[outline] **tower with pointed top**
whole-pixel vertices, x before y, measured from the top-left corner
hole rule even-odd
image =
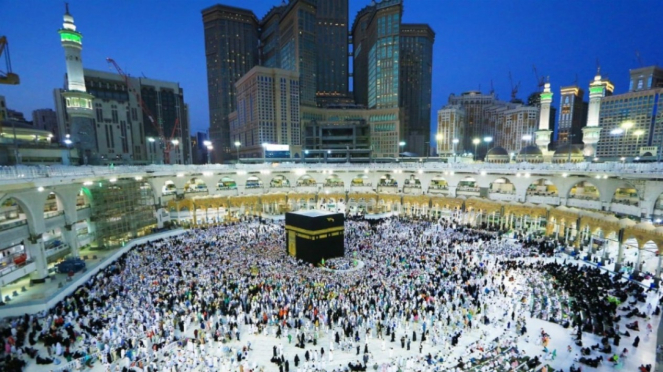
[[[86,158],[93,155],[96,151],[96,137],[92,104],[94,97],[86,91],[84,72],[81,55],[82,49],[82,34],[76,30],[73,17],[69,12],[68,4],[66,4],[66,11],[63,18],[63,26],[58,32],[60,36],[61,44],[65,52],[66,69],[67,71],[65,88],[62,93],[67,115],[67,120],[61,136],[66,145],[78,149],[80,155]]]
[[[606,96],[612,95],[615,86],[608,80],[601,77],[599,67],[596,75],[593,80],[589,85],[589,100],[587,122],[586,126],[582,129],[583,133],[584,150],[583,151],[584,155],[588,157],[594,157],[596,151],[595,146],[599,141],[601,129],[599,126],[600,110],[602,99]]]
[[[553,94],[550,88],[550,83],[546,81],[543,92],[540,95],[539,127],[535,134],[536,138],[535,142],[545,157],[548,153],[548,147],[551,141],[552,130],[550,130],[550,114]]]

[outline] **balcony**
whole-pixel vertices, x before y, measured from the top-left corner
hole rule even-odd
[[[552,195],[546,195],[528,194],[526,200],[531,203],[549,205],[559,205],[560,203],[560,199],[558,196]]]
[[[641,211],[637,201],[634,203],[627,200],[613,200],[611,204],[610,209],[613,213],[638,217],[642,216],[641,215]]]
[[[578,198],[570,197],[567,201],[567,205],[572,207],[588,209],[601,210],[601,201],[597,199],[582,198]]]
[[[64,211],[56,211],[54,212],[49,212],[45,213],[45,221],[44,219],[46,230],[48,231],[65,225]]]
[[[516,195],[517,194],[513,193],[489,192],[489,199],[499,201],[516,201]]]
[[[238,195],[238,191],[236,187],[234,188],[223,188],[221,189],[217,188],[216,192],[210,194],[210,195],[227,196],[234,196]]]
[[[480,188],[476,187],[466,186],[459,186],[456,191],[457,196],[458,195],[471,196],[480,196]]]
[[[431,194],[440,194],[445,195],[449,194],[449,189],[448,185],[442,186],[435,185],[431,185],[428,189],[428,193]]]
[[[76,209],[78,210],[86,208],[89,208],[90,206],[90,204],[88,203],[81,203],[83,204],[78,204],[76,205]]]
[[[205,188],[190,188],[188,189],[183,193],[188,194],[197,194],[195,195],[204,194],[204,195],[208,194],[208,190],[205,186]]]
[[[378,187],[377,191],[379,192],[388,193],[398,193],[398,185],[394,184],[379,184]]]
[[[3,220],[0,224],[0,231],[3,231],[15,228],[15,227],[23,225],[27,225],[27,219],[23,216],[17,219]]]
[[[47,259],[50,257],[63,252],[69,249],[69,248],[68,244],[60,242],[59,244],[48,247],[45,246],[45,254]]]
[[[4,267],[0,268],[0,275],[1,281],[6,283],[10,283],[36,270],[36,265],[33,259],[29,258],[22,264],[18,266],[12,263]]]
[[[319,190],[318,189],[317,185],[309,186],[302,185],[298,185],[296,188],[297,192],[304,193],[315,193]]]

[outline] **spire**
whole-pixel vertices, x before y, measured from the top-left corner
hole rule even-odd
[[[66,9],[65,13],[66,15],[70,15],[69,11],[69,7],[67,1],[65,4],[65,9]]]

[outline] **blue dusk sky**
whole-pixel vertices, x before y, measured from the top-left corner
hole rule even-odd
[[[483,0],[452,1],[442,0],[404,0],[404,23],[429,23],[436,33],[434,50],[431,130],[435,130],[437,110],[445,105],[450,94],[473,90],[490,91],[491,80],[500,99],[508,100],[510,95],[509,71],[515,83],[521,82],[518,97],[524,100],[537,88],[532,66],[536,65],[540,76],[549,76],[555,95],[554,106],[558,105],[559,87],[576,82],[585,89],[595,73],[598,59],[604,76],[608,76],[616,85],[616,94],[628,89],[628,70],[641,66],[635,54],[638,50],[643,65],[663,64],[663,32],[657,21],[663,13],[663,0],[593,0],[589,1]],[[190,105],[191,132],[207,130],[209,121],[203,29],[201,10],[219,2],[203,0],[182,1],[166,0],[119,1],[69,0],[69,6],[78,29],[83,35],[83,61],[86,68],[111,71],[105,57],[114,58],[124,71],[132,75],[179,82]],[[0,0],[0,35],[8,36],[13,69],[21,78],[20,86],[0,85],[0,94],[6,97],[8,107],[24,112],[29,121],[33,109],[54,108],[52,90],[62,86],[65,72],[64,55],[57,30],[61,28],[65,2],[49,0]],[[259,18],[282,0],[225,0],[224,4],[252,9]],[[350,25],[358,10],[369,4],[371,0],[350,0]],[[4,59],[0,64],[0,70],[5,70]]]

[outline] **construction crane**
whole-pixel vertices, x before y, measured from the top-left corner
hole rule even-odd
[[[511,72],[509,72],[509,76],[511,87],[511,100],[512,102],[516,100],[516,97],[520,86],[520,82],[514,86],[512,77]]]
[[[533,65],[533,72],[534,72],[537,83],[537,91],[540,92],[544,89],[542,89],[545,85],[545,80],[543,76],[539,77],[537,69],[535,65]]]
[[[175,134],[179,125],[179,118],[176,118],[170,137],[166,138],[161,124],[156,121],[155,117],[142,99],[139,91],[132,86],[129,76],[125,73],[113,59],[109,57],[107,60],[108,63],[112,64],[117,71],[119,75],[123,77],[128,92],[134,94],[141,109],[156,130],[160,139],[164,145],[164,164],[170,164],[170,154],[173,145],[177,146],[178,143],[175,137]]]
[[[4,52],[5,56],[6,66],[7,72],[0,71],[0,84],[18,85],[20,82],[19,76],[12,72],[11,62],[9,50],[9,47],[6,36],[0,36],[0,58]]]

